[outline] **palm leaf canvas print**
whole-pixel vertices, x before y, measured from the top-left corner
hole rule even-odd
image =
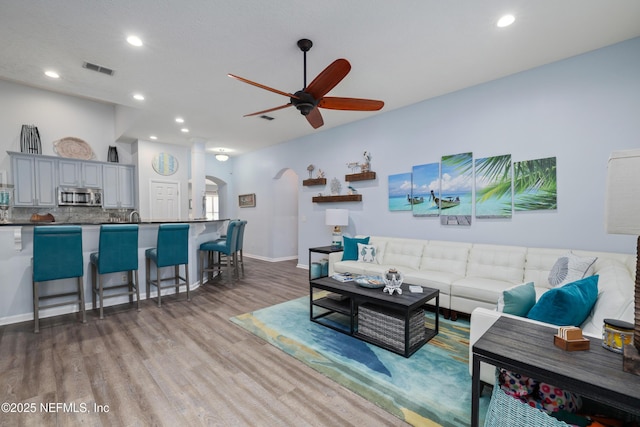
[[[557,188],[556,165],[556,156],[547,158],[517,162],[513,164],[514,207],[515,211],[552,210],[557,209]]]
[[[511,155],[503,155],[476,159],[475,164],[475,183],[476,187],[475,210],[475,214],[476,218],[512,218],[512,178]]]
[[[472,153],[462,153],[460,154],[443,156],[441,161],[440,198],[433,195],[435,204],[439,207],[440,211],[441,225],[471,225],[472,206],[473,174],[473,158]]]
[[[424,216],[439,216],[439,211],[438,206],[433,203],[433,198],[432,194],[439,194],[439,189],[440,167],[439,163],[432,163],[415,166],[413,166],[412,171],[413,182],[412,189],[412,193],[406,195],[407,199],[412,205],[413,216],[419,217]]]
[[[412,207],[411,201],[412,187],[412,173],[400,173],[402,174],[389,175],[388,180],[388,203],[389,211],[411,211]]]

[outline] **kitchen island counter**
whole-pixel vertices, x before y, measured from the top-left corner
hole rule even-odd
[[[80,225],[82,229],[85,299],[87,311],[92,308],[91,278],[89,258],[91,253],[98,251],[100,224],[128,224],[124,222],[81,223],[76,222],[1,223],[0,232],[0,269],[2,276],[0,291],[0,324],[9,324],[33,320],[32,270],[33,244],[33,231],[35,226],[46,225]],[[198,264],[197,252],[201,243],[219,238],[225,231],[226,219],[216,220],[140,221],[139,225],[138,252],[138,270],[140,285],[140,299],[146,299],[145,249],[156,247],[158,226],[165,223],[186,223],[190,224],[189,237],[189,273],[192,290],[200,285],[197,272]],[[74,279],[49,282],[44,288],[49,292],[71,289],[75,286]],[[69,313],[77,309],[70,305],[42,310],[40,316],[42,318]],[[122,283],[122,273],[113,273],[103,277],[105,285]],[[124,296],[106,300],[107,306],[128,302],[128,298]],[[162,295],[174,293],[174,289],[164,289]],[[153,287],[151,297],[156,297],[156,291]],[[168,269],[163,275],[170,276]],[[88,319],[92,318],[88,312]]]

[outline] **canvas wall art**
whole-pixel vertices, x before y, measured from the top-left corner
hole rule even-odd
[[[476,218],[512,218],[512,178],[511,155],[502,155],[476,159],[475,162],[475,214]]]
[[[410,200],[413,213],[413,216],[439,216],[439,207],[434,203],[433,194],[439,194],[440,167],[439,163],[431,163],[415,166],[413,166],[412,171],[413,182],[411,194],[405,196]]]
[[[553,210],[557,209],[557,188],[556,165],[556,157],[545,158],[518,162],[513,162],[514,211]]]
[[[389,175],[388,180],[388,205],[389,211],[410,211],[412,208],[411,200],[412,188],[412,173],[404,173],[392,175]]]
[[[440,210],[441,225],[471,225],[471,219],[473,206],[472,192],[473,194],[473,158],[472,153],[462,153],[453,155],[443,156],[441,163],[440,196],[433,195],[436,204]]]

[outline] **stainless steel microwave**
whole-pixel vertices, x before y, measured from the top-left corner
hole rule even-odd
[[[58,187],[58,206],[102,206],[102,189],[82,188]]]

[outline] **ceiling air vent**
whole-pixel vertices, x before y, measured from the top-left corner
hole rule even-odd
[[[115,71],[106,67],[105,67],[95,64],[87,62],[83,62],[83,68],[84,68],[104,74],[111,76],[113,76],[113,75]]]
[[[274,120],[274,117],[269,116],[265,115],[261,115],[260,118],[264,119],[269,121]]]

